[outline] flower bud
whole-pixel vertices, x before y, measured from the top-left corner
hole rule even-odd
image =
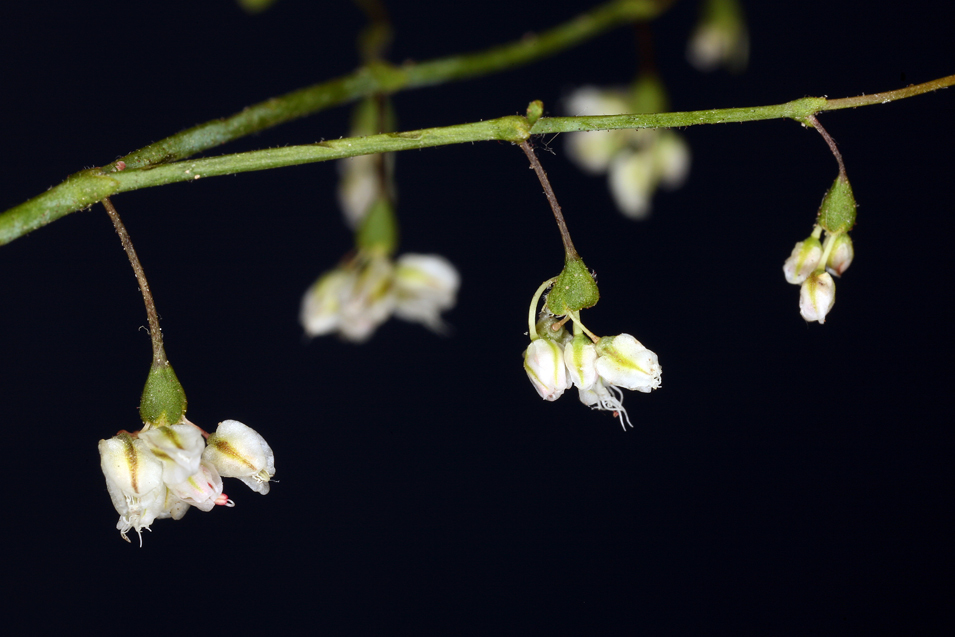
[[[826,265],[828,271],[836,276],[841,276],[851,263],[854,257],[854,250],[852,241],[848,234],[840,234],[833,239],[833,246]]]
[[[644,346],[632,336],[627,333],[616,336],[601,338],[596,345],[597,358],[595,365],[597,373],[607,384],[647,393],[660,387],[662,369],[659,364],[657,355]]]
[[[264,495],[269,492],[269,480],[275,474],[274,455],[264,438],[253,429],[236,420],[227,420],[220,423],[215,433],[209,436],[205,450],[202,454],[202,460],[213,465],[221,477],[237,477],[253,490]]]
[[[533,386],[544,400],[551,401],[557,400],[571,384],[564,362],[563,352],[560,345],[547,338],[540,338],[530,343],[524,355],[524,368]]]
[[[828,272],[814,273],[802,283],[800,294],[800,313],[805,320],[810,322],[817,321],[822,325],[825,321],[825,317],[831,310],[834,304],[835,296],[835,288],[834,281]]]
[[[819,267],[819,263],[822,257],[822,247],[818,238],[811,236],[796,244],[790,256],[784,263],[783,269],[786,280],[792,284],[801,284]]]

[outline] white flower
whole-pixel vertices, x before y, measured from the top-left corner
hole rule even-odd
[[[662,370],[656,355],[629,334],[600,338],[596,344],[584,334],[579,334],[564,347],[564,359],[570,379],[578,389],[581,402],[595,409],[611,411],[620,418],[622,426],[632,425],[622,403],[623,395],[620,387],[632,390],[647,392],[660,387]]]
[[[139,440],[145,443],[155,457],[163,463],[163,471],[162,480],[168,485],[182,482],[199,471],[200,459],[204,446],[203,438],[199,428],[191,424],[178,424],[169,426],[155,427],[138,433]]]
[[[395,290],[396,296],[395,315],[404,320],[421,323],[437,332],[443,331],[445,326],[440,316],[441,312],[451,308],[455,305],[460,279],[458,272],[450,262],[441,256],[407,253],[398,258],[395,271]]]
[[[337,331],[343,338],[356,342],[362,342],[370,338],[376,328],[390,316],[394,309],[396,301],[393,287],[394,267],[388,256],[361,254],[350,262],[324,274],[307,290],[302,300],[300,321],[308,336],[317,336]]]
[[[343,301],[354,286],[355,272],[341,268],[337,268],[323,274],[306,292],[303,297],[300,318],[303,327],[309,336],[318,336],[337,331],[341,323]]]
[[[264,438],[254,430],[243,423],[233,420],[225,420],[219,424],[215,433],[209,436],[205,450],[202,455],[202,459],[214,466],[222,477],[237,477],[253,490],[264,495],[270,491],[269,481],[275,473],[274,454]]]
[[[840,234],[833,239],[833,245],[826,266],[827,270],[832,274],[836,276],[841,276],[850,265],[854,257],[854,250],[851,238],[846,234]]]
[[[656,354],[648,349],[632,336],[624,333],[616,336],[604,337],[599,340],[595,347],[598,357],[595,363],[596,372],[608,384],[646,393],[660,387],[662,370]]]
[[[812,273],[818,269],[823,253],[821,244],[818,238],[811,236],[796,244],[790,256],[784,263],[783,269],[786,280],[792,284],[802,284]]]
[[[567,372],[567,368],[564,362],[564,354],[560,345],[546,338],[540,338],[531,342],[524,354],[524,368],[535,389],[544,400],[553,401],[560,397],[566,389],[571,386],[571,380]]]
[[[800,313],[807,322],[817,321],[822,325],[825,321],[825,317],[831,310],[834,304],[835,296],[835,286],[832,278],[828,272],[816,272],[802,283],[800,294]]]
[[[152,454],[145,442],[135,438],[125,431],[108,440],[100,440],[99,447],[101,466],[112,502],[120,517],[117,527],[121,532],[121,536],[128,542],[127,531],[135,529],[142,544],[141,532],[143,528],[149,529],[150,525],[162,513],[165,502],[165,487],[162,481],[163,463]]]

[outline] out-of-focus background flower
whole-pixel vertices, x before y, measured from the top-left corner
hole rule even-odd
[[[151,356],[142,301],[112,226],[101,207],[72,215],[0,249],[0,415],[8,456],[4,527],[4,617],[46,633],[63,622],[160,632],[168,600],[176,600],[179,629],[295,632],[302,621],[328,634],[460,634],[644,632],[648,634],[845,634],[943,625],[953,590],[952,337],[954,93],[945,91],[901,102],[820,116],[841,147],[859,207],[853,266],[839,282],[839,300],[823,325],[805,324],[779,267],[811,224],[838,167],[818,134],[786,120],[683,129],[694,165],[682,188],[655,194],[652,217],[638,225],[617,213],[604,177],[584,174],[567,160],[563,139],[540,139],[541,155],[581,254],[598,276],[602,301],[582,318],[597,334],[631,333],[660,356],[663,388],[625,400],[634,430],[569,398],[541,401],[522,368],[528,302],[541,281],[559,273],[564,255],[550,211],[522,152],[506,143],[487,143],[401,153],[396,158],[402,253],[442,254],[462,275],[456,308],[444,313],[448,337],[402,321],[388,321],[361,347],[330,337],[307,340],[297,320],[302,292],[353,246],[336,198],[338,171],[333,163],[208,179],[114,197],[143,262],[161,314],[166,350],[189,397],[188,418],[209,431],[229,417],[247,423],[269,440],[277,471],[268,498],[233,485],[235,507],[155,522],[141,549],[122,542],[100,468],[96,441],[137,427],[137,404]],[[296,88],[348,73],[359,62],[353,41],[364,19],[350,3],[283,1],[252,17],[225,1],[148,3],[15,3],[0,18],[4,166],[0,209],[16,205],[85,166],[101,165],[169,134]],[[656,66],[675,110],[762,105],[808,96],[839,97],[895,88],[955,73],[951,7],[868,3],[863,29],[855,2],[746,3],[751,48],[746,73],[700,73],[685,60],[697,12],[694,2],[680,2],[652,27]],[[393,96],[399,131],[518,114],[535,98],[553,115],[576,87],[625,85],[638,73],[632,29],[624,29],[524,69]],[[392,61],[422,60],[505,42],[568,19],[591,3],[552,1],[545,11],[518,10],[502,0],[456,3],[389,1],[396,32]],[[227,145],[222,152],[313,142],[346,134],[351,110],[345,106]]]

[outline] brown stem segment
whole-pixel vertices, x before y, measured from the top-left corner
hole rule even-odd
[[[142,267],[128,233],[123,224],[116,209],[107,196],[102,202],[108,213],[116,231],[126,252],[138,282],[145,303],[153,351],[154,365],[164,366],[168,363],[164,350],[158,316],[152,295]]]
[[[537,157],[535,152],[529,143],[526,140],[520,143],[520,147],[527,157],[533,169],[537,175],[544,189],[544,192],[550,204],[562,238],[565,250],[565,256],[567,260],[579,260],[580,258],[573,244],[571,237],[555,195],[548,178]]]
[[[846,177],[846,173],[843,159],[834,139],[831,137],[814,115],[810,115],[805,120],[820,133],[830,148],[835,157],[839,167],[840,176]]]
[[[918,95],[955,85],[955,74],[896,90],[860,96],[828,100],[824,110],[833,110],[885,103]]]

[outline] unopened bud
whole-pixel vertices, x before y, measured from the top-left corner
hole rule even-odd
[[[784,263],[783,269],[786,280],[792,284],[802,284],[819,266],[823,253],[821,244],[818,238],[811,236],[796,244],[790,256]]]

